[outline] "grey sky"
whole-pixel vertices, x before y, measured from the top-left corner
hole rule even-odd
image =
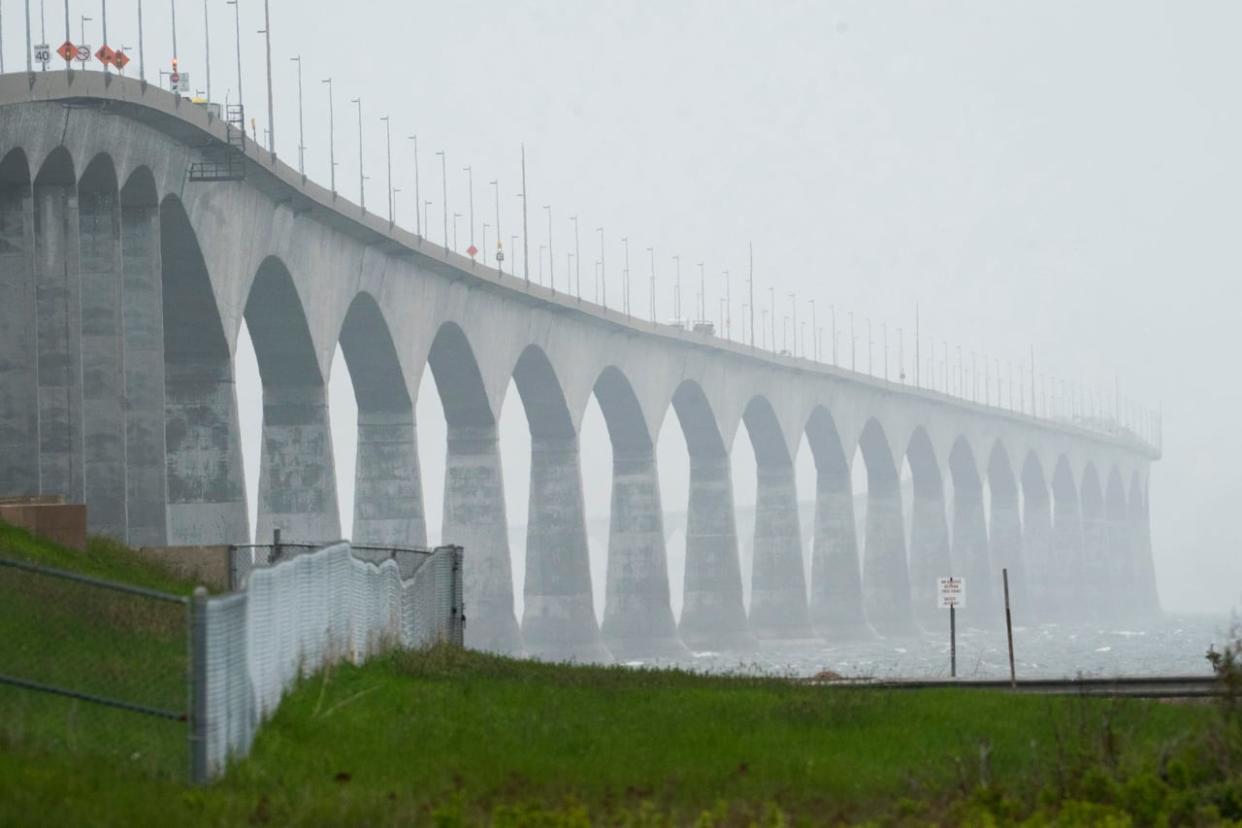
[[[362,95],[370,208],[384,210],[383,114],[392,115],[399,222],[414,226],[414,186],[408,134],[419,133],[423,199],[431,199],[431,238],[443,235],[439,149],[447,149],[450,211],[461,213],[460,247],[468,236],[465,164],[474,168],[476,228],[495,223],[491,179],[500,177],[503,239],[520,232],[518,144],[528,153],[532,269],[548,228],[542,204],[553,205],[557,281],[564,286],[574,213],[581,215],[582,290],[592,296],[601,224],[607,228],[610,303],[619,300],[621,236],[629,236],[635,309],[647,309],[648,247],[656,249],[659,316],[671,317],[673,254],[682,256],[684,306],[692,307],[698,261],[706,261],[709,316],[714,317],[726,267],[733,273],[735,327],[740,324],[747,240],[755,243],[757,294],[775,283],[782,316],[788,291],[815,300],[826,332],[828,307],[867,318],[911,331],[918,301],[925,335],[1016,364],[1034,344],[1041,373],[1110,388],[1119,375],[1123,393],[1164,407],[1166,457],[1154,469],[1152,491],[1155,555],[1166,608],[1223,610],[1235,606],[1242,582],[1233,511],[1242,500],[1242,390],[1233,375],[1238,306],[1242,112],[1236,91],[1242,6],[1227,2],[609,2],[272,2],[278,151],[296,164],[295,53],[305,58],[308,174],[328,180],[327,99],[322,77],[336,79],[338,187],[351,200],[357,193],[357,96]],[[241,0],[247,112],[263,124],[262,3]],[[211,0],[214,98],[236,93],[231,7]],[[180,63],[203,89],[202,3],[179,0]],[[145,3],[148,76],[169,59],[167,3]],[[525,504],[519,445],[508,442],[505,456],[511,520],[522,522]],[[109,25],[113,45],[137,43],[134,3],[112,0]],[[21,4],[4,0],[6,65],[22,59]],[[422,457],[428,489],[440,487],[442,444]],[[60,3],[48,2],[49,40],[58,45],[64,30]],[[601,427],[582,436],[587,457],[607,457]],[[74,1],[72,33],[82,12],[98,18],[99,3]],[[666,501],[685,501],[681,485],[662,476]],[[606,510],[606,498],[587,480],[589,508]],[[437,428],[429,414],[419,421],[424,442]],[[753,499],[753,488],[737,482],[739,500]]]

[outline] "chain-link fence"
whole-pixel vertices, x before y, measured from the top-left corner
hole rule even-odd
[[[188,597],[121,584],[21,561],[0,558],[0,726],[0,742],[29,747],[41,752],[67,752],[86,761],[119,762],[157,775],[185,778],[188,710]]]
[[[462,548],[416,549],[359,547],[356,554],[345,542],[319,549],[297,543],[243,548],[252,551],[240,591],[210,598],[201,587],[192,598],[115,583],[19,561],[0,559],[0,721],[0,744],[31,744],[41,748],[142,764],[157,775],[183,775],[188,767],[191,780],[203,781],[222,770],[229,758],[246,755],[259,726],[299,677],[346,658],[357,663],[388,647],[423,647],[439,642],[463,645]]]

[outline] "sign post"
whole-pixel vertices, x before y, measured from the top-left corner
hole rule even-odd
[[[1014,653],[1011,612],[1009,597],[1009,589],[1007,567],[1002,570],[1003,578],[1005,608],[1005,616],[1007,632],[1009,661],[1011,681],[1011,687],[1016,688],[1016,675]]]
[[[938,577],[938,608],[950,610],[950,657],[951,677],[956,678],[956,627],[955,618],[956,608],[965,606],[966,592],[964,578]]]

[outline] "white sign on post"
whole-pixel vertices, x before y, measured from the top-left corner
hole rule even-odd
[[[173,80],[173,91],[183,94],[189,94],[190,90],[190,74],[187,72],[181,72],[172,76]]]
[[[35,62],[45,66],[50,63],[52,53],[49,44],[40,44],[33,47],[33,58]]]
[[[944,577],[938,579],[938,608],[945,609],[966,607],[966,591],[964,578]]]

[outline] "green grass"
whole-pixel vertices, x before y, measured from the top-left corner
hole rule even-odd
[[[1109,814],[1144,813],[1155,796],[1166,810],[1174,783],[1166,780],[1169,757],[1196,750],[1218,716],[1211,706],[1024,696],[960,690],[910,692],[814,687],[778,679],[707,677],[678,672],[536,664],[447,649],[385,656],[362,667],[343,666],[303,681],[260,732],[253,753],[208,788],[192,789],[183,785],[184,729],[144,730],[152,720],[74,702],[11,691],[0,692],[0,824],[463,824],[743,824],[787,821],[815,824],[864,820],[958,823],[971,818],[1009,820],[1035,813],[1091,825]],[[64,608],[45,608],[87,645],[99,641]],[[117,561],[95,561],[102,574],[137,565],[119,551]],[[1088,803],[1048,805],[1064,798]]]

